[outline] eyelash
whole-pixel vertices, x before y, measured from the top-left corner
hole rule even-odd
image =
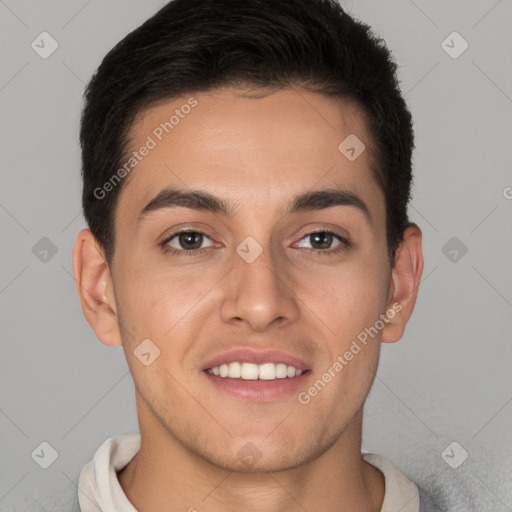
[[[172,248],[167,245],[173,238],[181,234],[191,233],[200,234],[211,240],[211,238],[204,232],[197,230],[182,230],[184,231],[179,231],[171,235],[159,244],[164,252],[164,253],[176,256],[192,256],[202,254],[212,248],[207,248],[191,250],[180,250]],[[324,250],[320,249],[313,249],[305,248],[311,253],[326,255],[333,255],[345,251],[351,247],[350,242],[333,231],[325,230],[318,230],[307,233],[301,240],[317,233],[321,233],[333,235],[336,238],[341,242],[335,249],[328,249]]]

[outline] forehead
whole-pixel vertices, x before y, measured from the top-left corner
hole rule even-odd
[[[290,198],[315,189],[342,188],[362,197],[377,218],[384,217],[383,196],[372,175],[370,155],[372,144],[361,116],[354,105],[303,90],[283,90],[263,96],[235,89],[225,89],[196,94],[162,102],[142,112],[132,127],[129,138],[129,145],[134,164],[119,199],[116,219],[134,224],[145,206],[165,188],[205,190],[237,206],[237,212],[266,206],[282,213]],[[363,146],[357,146],[359,140],[366,147],[355,160],[347,158],[347,146],[354,146],[358,153]]]

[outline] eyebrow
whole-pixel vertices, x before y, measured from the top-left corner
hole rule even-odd
[[[224,199],[202,190],[192,191],[176,188],[166,188],[157,194],[142,210],[137,220],[138,225],[151,213],[166,208],[184,207],[195,210],[228,216],[233,216],[236,212],[235,208]],[[284,216],[310,211],[316,211],[338,206],[348,206],[363,214],[369,224],[373,223],[369,209],[363,200],[352,191],[333,188],[326,189],[310,191],[292,198],[285,211]]]

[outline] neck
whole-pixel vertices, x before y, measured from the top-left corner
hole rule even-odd
[[[259,512],[262,508],[269,512],[288,511],[321,510],[328,512],[343,510],[377,512],[381,510],[385,489],[383,473],[361,459],[362,411],[358,411],[336,442],[319,456],[296,467],[282,471],[265,473],[244,473],[227,471],[212,464],[180,443],[158,421],[141,423],[141,447],[138,453],[118,475],[119,482],[129,500],[139,512],[152,512],[158,510],[169,510],[227,512],[242,510],[249,512]]]

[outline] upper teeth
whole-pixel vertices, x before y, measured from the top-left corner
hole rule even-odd
[[[281,363],[276,364],[272,363],[266,363],[259,365],[251,363],[230,362],[232,363],[222,365],[207,369],[207,372],[221,377],[238,378],[246,380],[273,380],[281,378],[300,376],[303,371],[292,366]]]

